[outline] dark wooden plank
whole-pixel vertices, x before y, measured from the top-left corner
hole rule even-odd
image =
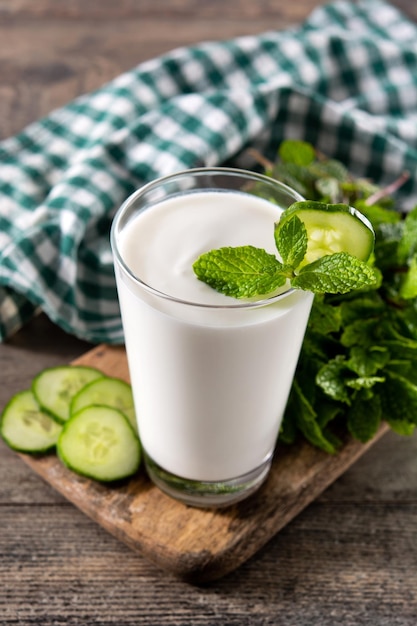
[[[115,2],[108,0],[73,0],[69,2],[62,0],[22,0],[18,2],[0,1],[0,139],[16,133],[26,125],[81,94],[96,89],[122,72],[130,69],[139,63],[179,46],[212,39],[223,39],[275,29],[279,30],[301,22],[320,2],[309,0],[286,3],[263,0],[255,2],[239,0],[229,3],[219,0],[204,2],[197,0],[150,0]],[[397,0],[393,3],[417,21],[417,5],[406,0]]]
[[[302,20],[311,9],[318,4],[315,0],[301,0],[290,5],[284,5],[273,0],[259,0],[255,3],[249,3],[245,0],[235,0],[231,3],[226,3],[222,0],[211,0],[205,4],[198,0],[140,0],[127,0],[117,3],[112,0],[89,0],[88,4],[81,0],[53,0],[39,0],[35,3],[31,0],[20,0],[18,4],[9,0],[0,0],[0,11],[4,19],[17,16],[21,19],[29,18],[44,19],[57,18],[71,20],[83,18],[92,18],[98,21],[129,19],[153,17],[161,21],[182,20],[189,22],[198,22],[215,19],[217,23],[220,16],[226,21],[232,19],[242,21],[256,26],[257,20],[267,25],[269,19],[281,17],[281,28]]]
[[[26,125],[81,94],[94,90],[121,73],[144,61],[181,45],[187,45],[210,39],[224,39],[250,33],[254,34],[275,28],[283,28],[302,20],[318,2],[305,0],[300,4],[294,2],[289,10],[283,8],[280,4],[266,1],[249,3],[244,0],[227,4],[220,0],[203,3],[198,0],[159,1],[145,0],[138,3],[133,0],[123,3],[78,0],[69,2],[41,0],[34,3],[28,0],[17,3],[0,0],[0,139],[17,132]]]
[[[0,346],[0,369],[1,375],[0,396],[0,404],[1,410],[11,396],[18,391],[27,388],[35,374],[48,366],[58,365],[76,358],[92,347],[89,343],[78,339],[66,333],[50,322],[45,315],[37,315],[29,323],[5,343]]]
[[[390,431],[367,452],[364,458],[350,468],[337,482],[324,492],[320,498],[320,502],[336,502],[346,504],[357,504],[374,502],[378,505],[382,503],[399,504],[417,504],[417,433],[411,437],[401,437]]]
[[[229,4],[221,0],[212,0],[206,3],[196,0],[126,0],[116,3],[112,0],[91,0],[87,3],[83,0],[39,0],[35,3],[31,0],[21,0],[14,2],[7,0],[0,0],[0,13],[3,19],[12,18],[26,19],[30,18],[41,19],[57,18],[68,21],[89,18],[100,21],[155,17],[160,21],[177,19],[195,22],[214,20],[218,23],[220,16],[225,20],[240,20],[250,26],[257,25],[258,20],[271,29],[271,20],[277,20],[272,26],[277,29],[285,28],[304,19],[310,11],[321,3],[316,0],[301,0],[291,3],[276,2],[276,0],[259,0],[255,3],[249,3],[245,0],[235,0]],[[406,0],[393,0],[391,4],[397,7],[412,18],[417,19],[417,5]]]
[[[43,626],[67,624],[136,624],[190,624],[194,626],[212,624],[248,626],[271,624],[283,626],[325,626],[365,624],[371,626],[415,626],[417,602],[417,567],[415,547],[417,520],[417,505],[406,507],[387,504],[352,507],[347,505],[314,504],[268,544],[261,554],[221,581],[204,586],[194,586],[160,575],[159,571],[118,542],[81,514],[66,507],[9,507],[2,515],[0,577],[4,582],[0,591],[0,612],[3,624],[39,624]],[[374,520],[364,526],[363,517]]]

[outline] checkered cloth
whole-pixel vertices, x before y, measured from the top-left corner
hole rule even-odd
[[[178,49],[127,72],[94,92],[81,97],[0,143],[0,335],[2,340],[18,330],[39,308],[67,332],[94,342],[120,343],[123,339],[109,241],[109,228],[115,212],[127,195],[147,181],[186,168],[204,165],[242,165],[241,157],[249,147],[256,147],[271,159],[283,138],[304,138],[328,155],[342,160],[355,174],[368,176],[383,185],[407,170],[412,174],[404,193],[410,204],[417,202],[417,27],[391,6],[379,0],[363,0],[355,4],[343,0],[318,8],[302,26],[282,32],[277,31]]]

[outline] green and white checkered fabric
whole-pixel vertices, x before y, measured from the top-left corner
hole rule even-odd
[[[81,97],[0,143],[0,338],[9,337],[40,308],[64,330],[93,342],[121,343],[123,339],[109,241],[110,223],[118,206],[135,189],[153,178],[197,165],[242,165],[242,155],[248,147],[255,147],[271,158],[283,138],[304,138],[328,155],[342,160],[354,173],[370,177],[380,184],[394,179],[406,169],[412,174],[404,193],[409,204],[417,203],[417,27],[390,5],[378,0],[362,0],[356,4],[341,0],[317,9],[302,26],[283,32],[278,31],[178,49],[129,71],[93,93]]]

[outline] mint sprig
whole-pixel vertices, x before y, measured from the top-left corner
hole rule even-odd
[[[262,249],[251,246],[225,247],[205,253],[192,265],[198,278],[223,294],[237,298],[248,298],[269,293],[275,290],[286,282],[286,277],[283,273],[283,266],[274,255],[268,253]]]
[[[303,265],[308,245],[307,227],[295,214],[282,224],[276,223],[274,231],[275,242],[280,259],[262,249],[251,246],[227,247],[209,251],[200,256],[193,264],[194,272],[199,279],[223,294],[236,298],[252,298],[274,293],[288,281],[291,287],[318,293],[344,294],[355,289],[376,285],[377,276],[372,267],[350,254],[343,252],[326,255],[306,265]],[[299,203],[294,203],[290,208],[294,211]]]

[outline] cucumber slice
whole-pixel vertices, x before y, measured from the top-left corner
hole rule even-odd
[[[367,261],[373,252],[375,236],[371,223],[357,210],[344,204],[329,204],[305,201],[306,202],[296,202],[284,211],[279,222],[276,227],[276,233],[287,220],[295,215],[303,222],[307,230],[308,242],[307,251],[303,260],[302,265],[312,262],[323,256],[339,252],[346,252],[363,261]]]
[[[68,365],[48,368],[44,370],[33,379],[32,386],[32,390],[39,405],[55,419],[61,424],[68,420],[70,416],[70,403],[74,395],[84,386],[91,381],[103,376],[103,373],[94,368],[85,366],[72,366]]]
[[[29,453],[43,453],[48,451],[55,447],[62,428],[52,417],[43,411],[36,400],[35,396],[31,390],[25,390],[12,397],[6,406],[1,416],[0,433],[2,437],[9,447],[20,452]]]
[[[125,415],[115,408],[97,405],[83,408],[71,417],[65,424],[58,440],[57,449],[59,457],[66,466],[76,472],[93,479],[106,482],[118,480],[130,476],[136,472],[140,464],[141,458],[141,450],[139,440]]]
[[[99,404],[109,406],[118,409],[127,416],[131,424],[137,433],[137,426],[131,385],[123,380],[113,377],[104,376],[94,380],[83,387],[72,399],[70,406],[70,414],[73,415],[86,406]]]

